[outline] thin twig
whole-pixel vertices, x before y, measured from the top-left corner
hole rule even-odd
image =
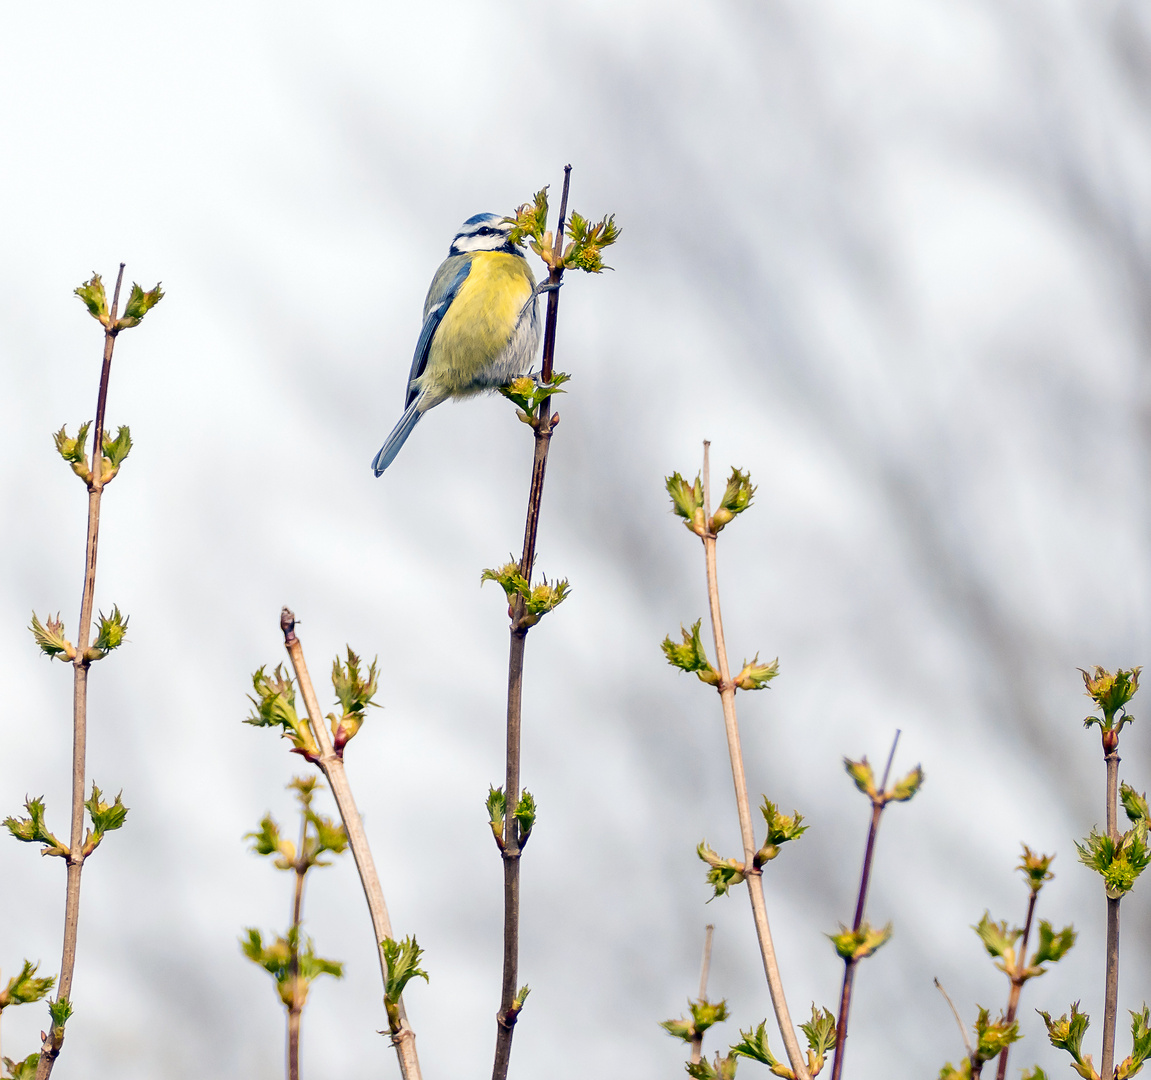
[[[70,998],[76,957],[81,878],[84,859],[83,855],[87,719],[86,711],[88,674],[91,661],[88,656],[94,600],[101,499],[103,487],[102,468],[103,429],[112,357],[117,333],[116,325],[119,297],[125,264],[121,263],[119,269],[105,337],[88,485],[89,497],[84,580],[74,668],[73,719],[72,798],[62,957],[56,1000]],[[63,1027],[52,1024],[44,1038],[37,1066],[36,1080],[48,1080],[65,1037]]]
[[[295,880],[293,894],[291,929],[288,936],[289,948],[289,984],[292,989],[292,999],[288,1005],[287,1032],[287,1080],[299,1080],[300,1025],[303,1005],[299,1000],[299,943],[302,920],[302,907],[305,877],[309,867],[307,860],[307,819],[306,806],[301,809],[300,840],[294,867]]]
[[[705,940],[703,952],[698,1000],[702,1002],[706,1000],[714,927],[713,923],[706,926]],[[702,1054],[703,1033],[699,1032],[692,1038],[690,1062],[694,1064],[701,1060]]]
[[[791,1067],[798,1080],[810,1080],[810,1075],[796,1036],[785,996],[769,924],[762,885],[762,871],[753,865],[756,849],[735,705],[735,687],[731,678],[724,637],[716,570],[716,535],[711,531],[702,537],[705,553],[707,583],[711,620],[720,681],[718,687],[721,698],[744,854],[745,874],[763,963],[774,1011]],[[703,478],[706,520],[710,523],[711,515],[709,469],[709,442],[705,440]]]
[[[1119,965],[1120,899],[1107,898],[1107,919],[1105,997],[1100,1075],[1108,1079],[1113,1075],[1117,1014]],[[1103,734],[1106,771],[1106,815],[1108,836],[1117,844],[1120,839],[1117,820],[1118,767],[1120,760],[1118,752],[1118,732],[1108,731]]]
[[[503,959],[500,1006],[497,1015],[497,1037],[493,1066],[493,1080],[505,1080],[508,1071],[514,1027],[518,1016],[517,997],[519,930],[519,875],[521,840],[515,814],[520,795],[520,756],[524,652],[528,627],[522,625],[523,601],[518,596],[513,604],[510,637],[507,714],[504,840],[502,851],[504,874],[504,914]],[[536,413],[533,465],[526,518],[523,550],[519,566],[520,575],[530,582],[535,556],[537,534],[550,440],[559,415],[550,415],[550,397],[541,402]],[[558,313],[559,287],[548,292],[541,377],[546,382],[552,378]],[[562,252],[571,170],[570,164],[564,169],[564,181],[553,250],[557,262],[549,272],[549,285],[559,286],[564,270],[558,257]]]
[[[300,641],[295,632],[295,616],[286,606],[281,612],[281,628],[312,731],[321,751],[317,764],[327,779],[339,811],[357,867],[372,921],[382,979],[386,986],[388,977],[387,960],[381,943],[393,935],[385,900],[370,848],[345,770],[343,760],[336,755],[309,675]],[[415,1034],[408,1021],[401,996],[398,1002],[399,1030],[391,1033],[404,1080],[418,1080],[421,1076],[415,1042]]]
[[[897,728],[879,789],[879,799],[872,798],[872,810],[852,928],[857,933],[862,925],[871,874],[876,839],[881,817],[886,804],[887,785],[901,732]],[[843,1068],[854,976],[858,961],[853,955],[844,959],[845,967],[837,1023],[834,1063],[831,1080],[840,1080]]]
[[[934,984],[945,999],[953,1014],[960,1031],[969,1060],[974,1058],[974,1049],[960,1015],[948,993],[937,978],[933,978]]]
[[[1011,985],[1008,1004],[1005,1014],[1005,1022],[1009,1024],[1015,1019],[1022,988],[1025,981],[1024,974],[1026,967],[1026,954],[1038,896],[1038,890],[1030,890],[1027,912],[1014,970],[1008,973],[1011,979]],[[1010,1044],[1004,1047],[999,1056],[996,1080],[1005,1080]]]

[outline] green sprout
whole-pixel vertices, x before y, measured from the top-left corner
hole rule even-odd
[[[736,676],[732,682],[737,689],[748,690],[758,690],[767,688],[769,682],[779,674],[779,662],[778,658],[766,663],[761,664],[757,655],[750,661],[745,661],[741,670]]]
[[[320,751],[309,726],[299,717],[295,707],[295,691],[291,678],[284,673],[282,665],[278,665],[270,676],[262,665],[253,675],[252,680],[256,696],[248,696],[254,707],[252,714],[243,722],[259,727],[281,727],[283,736],[293,742],[293,750],[312,762],[319,759]]]
[[[140,285],[133,283],[128,301],[124,309],[123,316],[118,319],[115,326],[116,331],[137,326],[148,312],[164,297],[160,282],[151,290],[145,291]]]
[[[1028,882],[1029,888],[1032,893],[1038,894],[1045,882],[1052,879],[1054,875],[1050,872],[1049,867],[1055,856],[1037,855],[1024,843],[1021,861],[1017,868],[1023,873]]]
[[[750,482],[749,472],[742,472],[734,466],[719,506],[713,514],[710,523],[712,532],[717,533],[736,516],[748,508],[756,489]]]
[[[118,606],[114,606],[111,613],[107,616],[99,612],[96,641],[85,653],[85,658],[91,661],[102,659],[110,652],[119,647],[125,639],[128,618],[119,611]]]
[[[1066,1051],[1072,1058],[1074,1071],[1086,1080],[1101,1080],[1094,1068],[1090,1055],[1083,1055],[1081,1048],[1083,1037],[1091,1021],[1088,1015],[1079,1011],[1079,1002],[1074,1002],[1071,1007],[1070,1018],[1066,1013],[1054,1022],[1048,1012],[1037,1010],[1045,1022],[1050,1043],[1054,1048]]]
[[[1119,899],[1131,889],[1139,876],[1151,861],[1151,855],[1147,843],[1147,821],[1141,822],[1122,835],[1118,841],[1093,829],[1084,842],[1076,844],[1081,862],[1101,875],[1104,881],[1107,898],[1114,900]]]
[[[521,795],[514,812],[514,816],[518,826],[519,840],[521,847],[526,843],[536,820],[537,810],[534,798],[530,792],[525,789]]]
[[[113,438],[105,431],[102,436],[101,484],[106,484],[118,474],[121,465],[128,455],[132,447],[132,443],[129,426],[121,425],[117,431],[117,435]]]
[[[499,393],[516,405],[518,418],[523,422],[534,427],[538,425],[537,410],[541,404],[555,394],[566,393],[561,386],[570,381],[571,376],[562,372],[554,372],[549,382],[542,381],[530,375],[519,376],[506,385],[497,388]]]
[[[705,1059],[695,1063],[687,1063],[685,1067],[687,1074],[695,1080],[734,1080],[739,1057],[731,1053],[721,1059],[717,1052],[714,1063],[709,1062]]]
[[[689,999],[690,1018],[686,1017],[662,1021],[659,1025],[671,1035],[689,1043],[702,1036],[713,1025],[727,1020],[729,1015],[726,1000],[722,1000],[715,1004],[703,998],[693,1001]]]
[[[709,867],[706,877],[707,883],[713,887],[714,892],[711,900],[726,894],[732,886],[742,883],[745,879],[747,871],[745,864],[735,859],[723,859],[703,841],[697,846],[697,854]]]
[[[1145,1002],[1141,1012],[1131,1012],[1132,1052],[1116,1069],[1116,1080],[1126,1080],[1140,1071],[1146,1058],[1151,1054],[1151,1014]]]
[[[792,1077],[792,1071],[778,1061],[770,1050],[766,1029],[766,1020],[754,1030],[740,1031],[741,1041],[730,1048],[730,1054],[734,1057],[742,1056],[766,1065],[778,1076]]]
[[[9,979],[6,987],[0,991],[0,1011],[9,1006],[36,1002],[42,999],[55,984],[55,976],[35,977],[39,966],[25,959],[21,972]]]
[[[1091,697],[1098,709],[1103,713],[1103,717],[1090,716],[1083,719],[1086,727],[1098,724],[1104,732],[1119,732],[1125,724],[1135,719],[1127,713],[1125,708],[1138,689],[1141,667],[1135,667],[1128,670],[1120,669],[1112,673],[1097,665],[1092,673],[1080,669],[1086,689],[1087,696]]]
[[[506,797],[502,787],[498,788],[490,786],[486,802],[489,818],[489,823],[497,844],[502,852],[504,849],[504,829],[506,810]]]
[[[776,805],[764,797],[763,804],[760,809],[767,827],[767,835],[764,844],[757,853],[754,860],[754,866],[759,867],[778,856],[782,844],[798,838],[807,830],[808,826],[802,825],[803,817],[798,811],[793,811],[793,815],[789,816],[781,814]]]
[[[65,425],[53,436],[56,448],[61,457],[70,465],[75,474],[87,484],[90,480],[91,476],[85,447],[87,439],[87,435],[92,422],[88,421],[80,426],[75,438],[70,438],[67,434]]]
[[[105,802],[100,789],[93,782],[91,796],[85,803],[93,827],[87,831],[83,847],[84,858],[90,855],[100,843],[106,833],[121,828],[125,821],[129,809],[122,804],[122,793],[117,795],[112,803]]]
[[[70,854],[69,848],[63,844],[47,829],[44,818],[45,810],[43,798],[26,798],[24,804],[29,816],[25,818],[7,817],[3,823],[14,837],[23,842],[44,844],[40,854],[67,858]]]
[[[605,269],[613,269],[604,265],[602,258],[602,250],[618,241],[621,231],[615,223],[615,215],[608,215],[595,225],[573,210],[566,231],[570,241],[563,252],[563,267],[570,269],[577,269],[592,273],[600,273]]]
[[[74,295],[78,296],[87,307],[91,315],[107,327],[109,323],[109,319],[106,295],[101,276],[97,273],[93,272],[92,278],[74,290]]]
[[[517,599],[522,603],[522,612],[515,624],[516,629],[526,629],[538,623],[543,616],[553,610],[566,599],[570,591],[567,578],[551,584],[542,576],[542,583],[533,587],[521,574],[517,563],[510,561],[498,570],[486,569],[481,573],[481,583],[494,580],[504,590],[509,602],[509,613],[513,612]]]
[[[392,1033],[398,1032],[400,1024],[398,1007],[401,996],[408,982],[413,978],[423,978],[426,983],[429,979],[428,974],[418,966],[423,951],[418,946],[414,935],[397,942],[391,938],[385,938],[381,943],[384,951],[387,970],[387,978],[385,988],[385,1005]]]
[[[719,674],[710,663],[700,637],[701,619],[692,624],[690,632],[681,626],[682,644],[676,644],[670,636],[666,637],[661,646],[669,663],[683,671],[696,673],[700,680],[708,685],[719,686]]]
[[[57,657],[65,657],[69,661],[74,660],[77,654],[75,647],[64,636],[64,625],[58,614],[56,618],[48,617],[45,625],[41,623],[34,611],[30,629],[38,646],[44,654],[50,658]]]
[[[299,927],[292,927],[286,936],[278,936],[266,945],[258,928],[248,928],[247,937],[241,939],[242,951],[247,958],[265,969],[274,978],[281,1001],[290,1009],[299,1010],[304,1006],[312,982],[323,973],[340,979],[343,974],[343,963],[322,958],[315,954],[313,941],[305,936],[301,938]]]
[[[827,935],[839,956],[844,960],[855,962],[870,956],[891,938],[893,931],[893,924],[889,922],[886,926],[880,929],[874,929],[866,922],[862,922],[858,930],[842,926],[839,933]]]
[[[14,1061],[7,1057],[1,1058],[4,1068],[4,1074],[7,1080],[35,1080],[40,1056],[39,1052],[34,1052],[21,1061]]]
[[[822,1070],[826,1054],[835,1044],[837,1033],[835,1016],[827,1009],[819,1010],[812,1002],[812,1015],[808,1022],[800,1025],[809,1047],[807,1064],[809,1073],[814,1076]]]
[[[333,745],[337,755],[342,757],[344,745],[357,734],[364,721],[367,707],[380,707],[372,700],[378,689],[377,658],[372,661],[366,673],[360,672],[360,658],[348,646],[346,664],[342,664],[338,657],[333,661],[332,684],[343,711],[341,717],[337,718],[331,713],[328,717],[333,737]]]
[[[526,240],[534,252],[542,257],[545,248],[550,251],[552,246],[550,236],[547,236],[548,199],[546,186],[534,195],[532,202],[520,205],[512,216],[506,217],[502,220],[513,225],[508,238],[510,243],[522,246]]]
[[[672,500],[674,513],[684,518],[686,527],[700,537],[707,535],[708,529],[704,508],[704,499],[702,483],[699,474],[691,485],[676,471],[665,481],[667,490]]]

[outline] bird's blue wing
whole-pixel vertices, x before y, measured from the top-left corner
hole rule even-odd
[[[463,283],[469,275],[471,267],[471,259],[467,258],[438,295],[429,297],[433,302],[427,310],[424,323],[415,350],[405,398],[405,408],[411,405],[419,391],[412,384],[425,370],[434,336],[443,318]],[[433,281],[432,291],[436,292],[436,283]]]

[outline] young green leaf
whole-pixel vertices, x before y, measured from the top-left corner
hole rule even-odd
[[[1141,1012],[1131,1012],[1132,1053],[1117,1066],[1116,1073],[1116,1080],[1127,1080],[1138,1073],[1147,1057],[1151,1055],[1151,1015],[1145,1002]]]
[[[59,998],[48,1003],[49,1012],[54,1027],[62,1029],[66,1024],[73,1012],[69,998]]]
[[[81,425],[75,438],[68,437],[65,425],[53,436],[57,451],[65,461],[69,463],[74,473],[86,483],[90,481],[91,475],[85,450],[87,435],[92,422],[90,421]]]
[[[766,1031],[766,1021],[760,1023],[756,1029],[746,1031],[740,1030],[741,1042],[731,1047],[731,1055],[736,1056],[742,1056],[766,1065],[775,1072],[780,1063],[771,1052]]]
[[[109,322],[106,294],[100,275],[94,272],[92,278],[74,290],[74,295],[78,296],[85,304],[91,315],[107,327]]]
[[[732,886],[742,883],[745,879],[746,868],[743,863],[735,859],[723,859],[703,841],[697,846],[697,853],[700,859],[708,864],[709,869],[705,879],[714,889],[713,899],[726,894]]]
[[[35,1080],[40,1056],[39,1052],[34,1052],[21,1061],[14,1061],[6,1056],[2,1059],[5,1077],[9,1080]]]
[[[16,839],[29,843],[40,843],[45,845],[40,854],[64,857],[69,856],[69,849],[64,845],[47,829],[44,818],[45,810],[43,798],[27,798],[24,805],[29,815],[26,819],[10,816],[3,821],[4,825]]]
[[[957,1068],[949,1062],[944,1065],[938,1076],[938,1080],[970,1080],[971,1076],[971,1063],[970,1059],[964,1059]]]
[[[837,953],[842,959],[856,962],[871,955],[891,938],[894,926],[890,923],[880,929],[874,929],[866,922],[862,922],[858,930],[842,926],[839,933],[827,935],[835,948]]]
[[[749,507],[756,488],[750,483],[750,474],[733,467],[732,473],[718,507],[713,514],[711,520],[711,532],[718,533],[739,514]]]
[[[331,677],[334,690],[342,709],[342,717],[329,716],[335,749],[341,756],[346,743],[357,734],[364,721],[367,707],[380,707],[372,700],[378,689],[377,659],[373,660],[366,673],[360,673],[360,658],[348,646],[346,664],[342,664],[338,657],[334,660]]]
[[[1020,1080],[1048,1080],[1047,1075],[1040,1066],[1035,1066],[1030,1069],[1023,1071]]]
[[[1031,961],[1032,967],[1049,962],[1058,962],[1073,946],[1077,936],[1072,924],[1055,933],[1050,923],[1046,920],[1039,920],[1039,941],[1037,950]]]
[[[835,1016],[828,1009],[818,1010],[813,1001],[811,1019],[800,1027],[804,1034],[809,1048],[809,1070],[812,1077],[822,1070],[827,1052],[835,1045],[837,1033]]]
[[[1018,1021],[1013,1020],[1008,1022],[1002,1014],[992,1022],[989,1017],[989,1010],[980,1008],[975,1025],[976,1042],[975,1055],[980,1062],[991,1061],[1008,1046],[1020,1038]]]
[[[1140,667],[1127,670],[1120,669],[1112,673],[1096,665],[1092,674],[1080,668],[1086,689],[1087,696],[1091,697],[1097,708],[1104,714],[1102,719],[1093,716],[1085,718],[1084,723],[1087,727],[1097,724],[1106,731],[1112,731],[1117,712],[1119,716],[1117,731],[1134,718],[1126,715],[1126,706],[1137,691],[1139,683]]]
[[[528,790],[523,791],[515,809],[514,814],[519,830],[519,838],[521,846],[526,843],[536,821],[537,809],[534,798]]]
[[[10,978],[5,989],[0,990],[0,1012],[8,1006],[35,1002],[42,999],[55,984],[55,976],[50,976],[37,978],[35,974],[39,966],[25,959],[21,972],[17,975]]]
[[[64,626],[58,615],[55,619],[49,616],[46,625],[41,623],[34,611],[31,624],[29,628],[32,633],[37,644],[43,653],[50,658],[64,657],[72,661],[76,656],[76,649],[64,636]]]
[[[506,810],[506,797],[502,787],[498,788],[490,785],[486,805],[489,817],[489,823],[496,841],[502,852],[504,848],[504,829]]]
[[[687,1063],[685,1067],[687,1074],[695,1080],[734,1080],[738,1058],[735,1054],[731,1053],[722,1058],[717,1054],[713,1063],[703,1059],[696,1063]]]
[[[680,1038],[689,1043],[701,1036],[713,1025],[727,1020],[729,1015],[726,1000],[715,1003],[702,999],[688,1002],[691,1015],[691,1019],[685,1018],[664,1021],[659,1025],[674,1036]]]
[[[1146,794],[1140,794],[1130,785],[1124,782],[1120,787],[1119,795],[1126,815],[1131,822],[1137,824],[1141,821],[1147,821],[1151,817]]]
[[[1037,894],[1045,882],[1052,879],[1054,875],[1049,871],[1049,867],[1055,855],[1037,855],[1024,843],[1021,861],[1017,868],[1024,874],[1031,892]]]
[[[1090,1022],[1089,1016],[1079,1011],[1079,1002],[1072,1003],[1070,1018],[1065,1013],[1056,1021],[1052,1020],[1050,1014],[1041,1010],[1037,1010],[1044,1021],[1047,1028],[1050,1043],[1054,1047],[1065,1051],[1072,1057],[1074,1070],[1085,1080],[1100,1080],[1093,1067],[1090,1055],[1084,1056],[1081,1051],[1082,1040]]]
[[[602,250],[617,241],[621,231],[615,223],[614,215],[609,215],[594,225],[574,210],[570,216],[566,231],[571,241],[564,250],[563,263],[565,268],[581,270],[592,273],[599,273],[609,268],[602,261]]]
[[[781,814],[776,805],[764,797],[763,804],[760,808],[767,827],[767,834],[764,845],[756,854],[755,865],[759,867],[776,857],[782,844],[798,838],[807,830],[808,826],[802,825],[803,817],[798,811],[793,811],[793,815],[789,816]]]
[[[707,535],[707,524],[705,516],[702,482],[698,474],[693,484],[689,484],[679,473],[675,472],[665,480],[667,490],[672,500],[674,513],[686,519],[685,524],[688,529],[701,537]]]
[[[388,974],[385,989],[385,999],[392,1004],[397,1003],[407,984],[413,978],[422,978],[427,982],[429,978],[428,974],[418,966],[423,952],[418,946],[414,935],[397,942],[391,938],[385,938],[382,943]]]
[[[1118,844],[1110,837],[1093,830],[1083,844],[1076,843],[1081,862],[1101,875],[1104,881],[1106,892],[1109,899],[1119,899],[1131,889],[1138,877],[1151,861],[1151,854],[1146,843],[1146,826],[1143,822],[1122,835]]]
[[[692,626],[690,632],[681,626],[682,644],[676,644],[669,636],[664,639],[661,646],[669,663],[683,671],[696,673],[700,680],[709,685],[718,686],[719,675],[710,663],[700,637],[701,620],[697,620]]]
[[[925,777],[921,764],[917,766],[899,780],[884,795],[885,802],[897,802],[908,801],[915,796],[922,785]]]
[[[83,848],[83,852],[86,858],[97,847],[106,833],[122,828],[129,809],[122,802],[121,793],[116,796],[114,802],[110,804],[104,801],[101,790],[93,783],[91,796],[84,804],[88,811],[93,827],[87,831]]]
[[[246,833],[244,839],[253,841],[251,851],[262,856],[276,856],[273,865],[280,870],[290,870],[294,868],[295,858],[295,847],[291,840],[281,837],[278,825],[269,813],[260,820],[258,831]]]
[[[547,185],[535,194],[532,202],[520,205],[512,216],[504,218],[504,222],[511,223],[513,227],[509,234],[509,242],[515,245],[522,245],[526,240],[532,242],[531,246],[539,255],[547,226],[548,208]]]
[[[757,653],[752,661],[745,661],[742,669],[732,682],[738,689],[747,690],[757,690],[766,688],[769,682],[779,674],[779,663],[778,658],[767,663],[760,664]]]
[[[116,331],[137,326],[148,312],[164,297],[160,282],[151,290],[145,291],[139,284],[133,283],[128,301],[124,310],[123,316],[118,319],[115,325]]]
[[[267,674],[263,666],[253,674],[252,680],[256,696],[248,695],[255,708],[244,722],[259,727],[281,727],[284,737],[292,740],[295,750],[310,760],[317,760],[321,753],[309,727],[298,715],[295,708],[295,692],[291,678],[284,673],[282,665],[278,665],[272,675]]]
[[[114,606],[112,612],[107,617],[101,612],[98,617],[97,636],[95,641],[85,654],[87,659],[93,661],[104,658],[107,654],[120,646],[125,640],[128,618],[119,611],[118,606]]]
[[[989,910],[985,912],[979,923],[972,927],[980,938],[990,956],[1001,959],[1003,963],[995,965],[1005,971],[1014,968],[1015,962],[1014,945],[1022,935],[1022,928],[1009,928],[1006,921],[996,923],[990,920]]]
[[[880,796],[876,788],[873,770],[866,756],[857,762],[845,756],[843,760],[845,769],[852,780],[860,791],[874,800]]]
[[[522,421],[530,425],[535,425],[537,411],[542,402],[557,394],[566,393],[562,388],[572,377],[566,373],[554,371],[551,380],[544,382],[536,376],[527,375],[518,377],[507,384],[497,388],[500,394],[515,404],[518,408],[517,414]]]

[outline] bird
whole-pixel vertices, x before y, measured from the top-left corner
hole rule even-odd
[[[449,398],[463,398],[498,387],[529,372],[540,342],[541,328],[537,299],[540,292],[523,251],[509,237],[514,224],[498,214],[480,213],[467,219],[453,238],[448,255],[434,275],[424,303],[422,329],[417,342],[406,389],[404,413],[373,460],[372,467],[377,478],[389,466],[423,414]]]

